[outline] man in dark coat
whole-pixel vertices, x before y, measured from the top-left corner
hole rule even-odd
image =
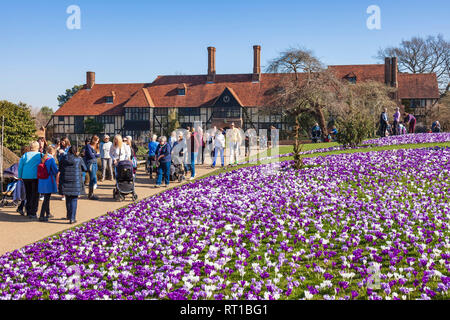
[[[71,224],[76,222],[75,218],[76,218],[77,201],[83,187],[82,172],[86,172],[87,168],[82,159],[78,155],[76,147],[72,146],[68,151],[67,155],[63,156],[59,165],[60,174],[59,183],[59,193],[65,196],[66,200],[67,218]]]

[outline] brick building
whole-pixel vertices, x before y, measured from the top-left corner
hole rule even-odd
[[[177,119],[182,129],[200,121],[205,129],[213,126],[228,127],[232,121],[244,129],[269,129],[272,125],[280,130],[280,139],[284,140],[291,129],[289,119],[285,118],[280,110],[276,113],[269,114],[262,110],[269,100],[271,91],[276,87],[281,78],[288,74],[261,73],[261,47],[257,45],[253,47],[253,72],[245,74],[217,74],[215,66],[215,47],[208,47],[208,66],[207,73],[202,75],[176,75],[158,76],[152,83],[106,84],[95,84],[95,72],[86,72],[86,86],[77,92],[69,101],[56,111],[48,125],[53,136],[68,136],[72,139],[84,139],[84,120],[92,118],[104,125],[104,133],[111,135],[119,134],[130,135],[135,139],[147,140],[151,132],[158,134],[167,134],[170,119]],[[341,78],[354,83],[359,81],[376,80],[397,88],[396,100],[412,109],[418,116],[418,122],[426,107],[433,105],[439,98],[438,84],[435,74],[407,74],[398,72],[397,58],[386,58],[385,64],[328,66]]]

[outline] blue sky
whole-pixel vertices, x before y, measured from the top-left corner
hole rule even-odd
[[[359,64],[376,63],[375,54],[379,48],[397,44],[402,40],[418,35],[422,36],[442,34],[448,39],[450,28],[450,2],[442,0],[412,1],[400,0],[307,1],[277,0],[180,1],[106,0],[70,0],[10,1],[0,0],[0,98],[15,102],[23,101],[35,107],[47,105],[56,109],[57,105],[56,97],[74,85],[85,83],[85,71],[96,71],[96,83],[152,82],[158,74],[205,74],[207,67],[207,46],[216,46],[216,73],[252,73],[252,45],[257,44],[262,46],[262,66],[290,46],[301,46],[309,48],[326,64]],[[365,10],[371,5],[378,5],[381,10],[381,30],[370,30],[365,26],[369,15]],[[66,21],[70,15],[65,12],[70,5],[78,5],[81,10],[81,30],[69,30],[66,26]]]

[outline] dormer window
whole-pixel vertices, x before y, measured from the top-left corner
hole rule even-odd
[[[177,95],[181,96],[185,96],[186,94],[187,88],[185,84],[184,83],[180,85],[177,88]]]
[[[106,97],[106,103],[108,104],[112,104],[114,103],[115,93],[114,91],[111,91],[111,94],[107,96]]]
[[[348,81],[353,84],[356,84],[357,80],[356,76],[352,77],[347,78]]]
[[[356,84],[357,80],[357,79],[356,75],[352,72],[353,73],[348,74],[343,78],[346,79],[349,83]]]

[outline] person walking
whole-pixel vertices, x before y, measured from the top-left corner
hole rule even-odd
[[[87,169],[82,159],[78,155],[77,147],[73,146],[69,148],[67,155],[66,154],[61,160],[59,169],[60,171],[59,193],[65,195],[66,203],[66,209],[67,213],[66,218],[70,224],[76,223],[76,215],[78,198],[81,193],[82,185],[82,171],[86,172]]]
[[[400,116],[401,116],[400,112],[400,108],[398,107],[397,106],[396,111],[393,116],[393,135],[399,135],[399,130]]]
[[[380,116],[380,136],[382,137],[386,137],[386,133],[388,126],[388,119],[387,108],[384,108],[384,109]]]
[[[233,165],[233,162],[236,166],[238,162],[238,154],[242,140],[240,133],[238,128],[236,128],[234,123],[231,124],[231,128],[227,133],[227,135],[229,140],[230,152],[230,156],[229,165]]]
[[[411,113],[407,113],[409,114],[404,118],[405,125],[408,125],[408,133],[415,133],[416,119]]]
[[[128,149],[126,148],[121,135],[116,135],[113,140],[113,144],[110,150],[110,155],[113,163],[114,175],[116,178],[116,168],[119,162],[122,161],[127,160],[131,160],[131,154],[130,154]]]
[[[214,157],[213,162],[211,168],[215,168],[217,157],[220,152],[221,160],[221,164],[223,168],[224,166],[224,155],[225,141],[225,137],[222,132],[223,131],[219,129],[216,133],[214,140]]]
[[[13,197],[13,201],[17,202],[21,201],[16,211],[17,212],[21,215],[24,216],[25,214],[23,210],[24,210],[26,202],[26,193],[24,184],[23,180],[19,179],[17,183],[16,189],[14,190]],[[29,151],[29,146],[23,146],[21,150],[21,157],[27,152]]]
[[[190,142],[191,150],[190,155],[191,159],[190,164],[191,175],[190,180],[193,180],[195,177],[195,166],[199,150],[201,145],[202,145],[201,138],[201,137],[194,127],[190,130],[192,131],[190,138]]]
[[[39,144],[36,140],[29,145],[29,151],[24,154],[19,161],[18,174],[18,178],[22,180],[24,184],[25,188],[26,196],[26,202],[25,206],[27,215],[30,219],[37,219],[37,213],[39,202],[38,187],[37,170],[38,166],[41,162],[42,155],[39,151]]]
[[[149,171],[150,179],[153,179],[153,172],[157,173],[156,166],[156,150],[158,146],[157,137],[157,136],[155,133],[152,137],[152,142],[151,140],[148,144],[149,154]]]
[[[42,157],[41,162],[38,167],[38,191],[44,198],[41,209],[39,220],[46,223],[51,216],[50,212],[50,202],[51,194],[58,192],[57,187],[56,181],[56,177],[58,173],[58,169],[55,158],[56,156],[56,150],[53,146],[48,146],[46,150],[46,154]]]
[[[176,141],[177,143],[176,133],[174,130],[171,134],[171,135],[168,142],[171,148],[172,150]]]
[[[109,179],[107,180],[112,180],[113,171],[112,166],[112,159],[110,155],[110,151],[112,144],[109,135],[105,135],[103,139],[103,143],[101,143],[100,148],[100,155],[102,166],[102,177],[101,182],[104,182],[106,175],[107,169],[109,172]]]
[[[167,141],[167,139],[164,135],[160,139],[160,146],[158,149],[156,157],[159,164],[158,169],[158,174],[156,183],[155,188],[158,188],[162,183],[162,179],[164,175],[165,187],[169,186],[170,180],[169,175],[170,177],[171,155],[171,149],[170,145]]]
[[[85,165],[88,169],[89,175],[89,188],[88,199],[93,200],[98,200],[98,197],[94,196],[94,191],[97,187],[97,173],[98,169],[97,160],[100,156],[99,147],[99,137],[95,135],[91,137],[90,144],[87,144],[84,149],[84,159]]]

